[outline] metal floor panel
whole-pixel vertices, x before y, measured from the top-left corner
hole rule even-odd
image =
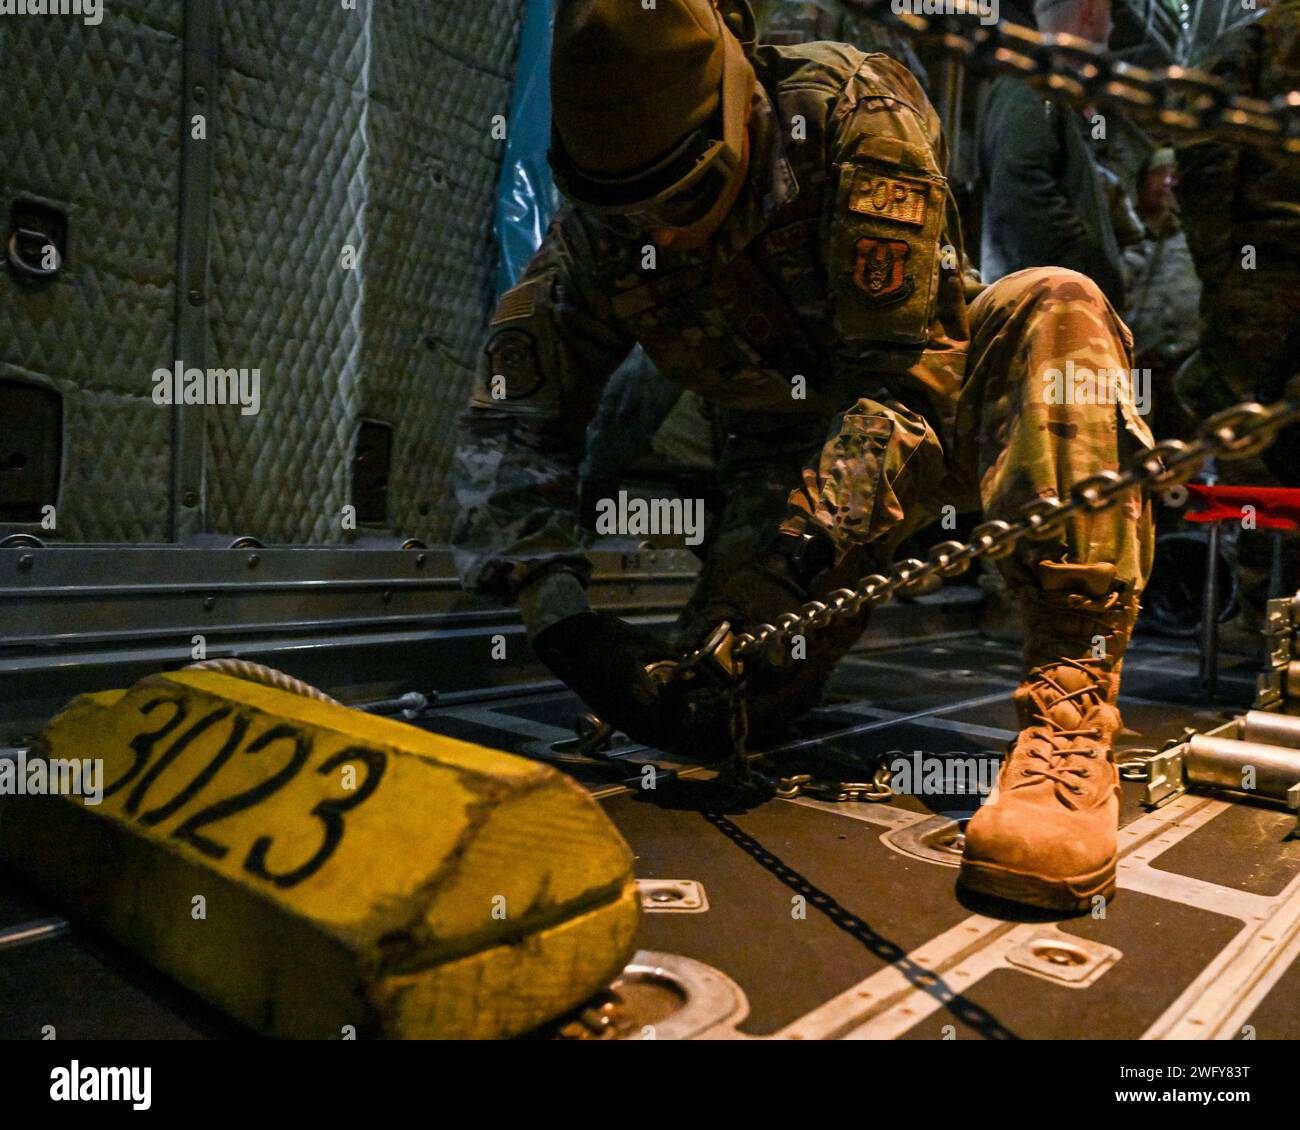
[[[1139,1039],[1153,1018],[1167,1007],[1238,930],[1234,920],[1132,892],[1122,892],[1103,923],[1086,918],[1060,925],[1064,935],[1094,940],[1119,951],[1122,956],[1093,985],[1080,990],[1013,967],[999,967],[962,992],[967,1001],[991,1014],[1007,1018],[1019,1039]],[[979,1028],[941,1008],[906,1032],[902,1039],[943,1039],[945,1024],[955,1026],[955,1038],[981,1038]],[[1179,945],[1152,945],[1153,934],[1179,939]]]
[[[685,955],[721,969],[740,985],[750,1004],[749,1017],[739,1027],[747,1035],[770,1035],[964,919],[968,913],[951,898],[952,871],[900,856],[881,844],[879,827],[782,801],[754,806],[754,798],[705,781],[685,781],[648,793],[611,798],[605,807],[637,854],[636,874],[646,878],[689,878],[702,882],[711,906],[706,914],[646,914],[638,941],[643,948]]]
[[[711,769],[624,742],[608,761],[563,761],[551,746],[569,738],[581,705],[570,693],[542,685],[527,692],[453,702],[431,710],[419,725],[436,732],[550,760],[594,792],[634,849],[639,880],[690,880],[701,885],[705,908],[686,913],[645,913],[637,943],[643,953],[712,976],[731,993],[728,1015],[694,1022],[693,1032],[720,1038],[1233,1038],[1252,1031],[1260,1040],[1300,1036],[1300,841],[1287,838],[1294,819],[1277,809],[1188,795],[1152,813],[1140,807],[1141,786],[1126,781],[1121,812],[1120,892],[1103,919],[1069,918],[955,895],[955,854],[916,854],[917,834],[972,811],[972,796],[897,796],[888,804],[769,800],[725,786]],[[825,705],[803,721],[784,746],[783,770],[851,780],[880,753],[916,750],[978,754],[1002,749],[1015,724],[1009,696],[1018,669],[1014,647],[970,637],[853,655],[838,670]],[[77,929],[0,949],[0,1038],[35,1038],[50,1023],[61,1037],[242,1037],[246,1033],[115,945]],[[1225,700],[1210,707],[1192,690],[1195,665],[1168,645],[1141,640],[1130,654],[1123,712],[1133,730],[1120,744],[1136,750],[1180,733],[1183,725],[1215,726],[1247,683],[1248,662],[1225,660]],[[0,932],[48,920],[59,912],[0,873]],[[640,788],[646,761],[665,769],[653,791]]]
[[[214,1009],[171,982],[128,953],[110,944],[99,944],[79,933],[0,951],[0,1039],[47,1039],[46,1027],[53,1028],[53,1037],[62,1040],[91,1039],[128,1040],[228,1038],[243,1035],[243,1030]]]

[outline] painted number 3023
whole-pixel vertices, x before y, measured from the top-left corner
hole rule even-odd
[[[280,767],[246,790],[217,800],[191,813],[169,834],[217,861],[229,855],[230,846],[219,841],[208,827],[254,807],[285,787],[306,767],[312,757],[314,738],[289,724],[277,724],[248,740],[252,719],[230,706],[221,706],[191,720],[192,702],[181,696],[159,696],[140,707],[143,715],[162,715],[162,724],[156,729],[138,734],[129,744],[134,759],[122,775],[104,790],[105,799],[131,787],[123,806],[126,814],[145,827],[157,826],[180,812],[212,781],[231,758],[241,752]],[[274,838],[263,834],[254,841],[243,862],[244,871],[284,889],[295,886],[317,872],[337,849],[344,835],[344,814],[365,802],[377,789],[387,764],[383,751],[363,746],[350,746],[330,755],[315,770],[316,775],[329,776],[350,763],[362,768],[365,776],[347,797],[319,801],[309,812],[322,824],[322,844],[312,856],[291,869],[271,871],[266,863]],[[174,795],[159,804],[150,794],[157,779],[202,735],[225,731],[225,739],[213,757]],[[170,738],[170,743],[155,759],[155,755]],[[287,761],[280,763],[284,751],[290,753]]]

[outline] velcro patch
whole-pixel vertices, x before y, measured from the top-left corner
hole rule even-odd
[[[538,355],[535,339],[528,332],[518,329],[506,329],[496,333],[490,340],[487,347],[492,379],[502,378],[503,399],[518,401],[530,397],[543,385],[545,376]]]
[[[520,284],[505,293],[500,299],[490,324],[494,326],[507,322],[532,317],[535,313],[536,307],[534,293],[536,282],[529,281]]]
[[[905,273],[906,264],[911,255],[911,246],[905,241],[863,237],[855,244],[854,284],[876,305],[890,305],[906,300],[915,290],[914,276]]]
[[[868,169],[858,169],[849,201],[849,209],[855,213],[923,227],[930,193],[930,185],[923,180],[887,175]]]

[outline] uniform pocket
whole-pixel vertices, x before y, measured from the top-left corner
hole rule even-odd
[[[938,175],[902,168],[888,162],[859,157],[842,166],[829,265],[834,293],[836,329],[845,340],[917,344],[928,342],[935,313],[940,269],[939,240],[945,215],[946,179]]]
[[[882,524],[886,527],[897,521],[897,503],[886,477],[889,449],[894,430],[893,420],[887,416],[868,416],[850,412],[843,416],[836,431],[822,449],[816,478],[817,504],[815,511],[821,521],[849,541],[861,542],[880,534]]]

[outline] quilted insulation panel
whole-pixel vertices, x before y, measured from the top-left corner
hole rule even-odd
[[[393,427],[386,526],[399,534],[444,541],[451,522],[449,476],[456,416],[465,402],[491,303],[496,254],[491,229],[502,142],[493,136],[493,118],[508,115],[523,0],[367,2],[350,11],[335,0],[219,0],[216,16],[216,72],[206,144],[212,146],[206,365],[260,370],[260,411],[249,416],[231,407],[204,408],[204,527],[212,532],[254,535],[269,543],[339,543],[352,538],[341,518],[351,495],[352,453],[363,418]],[[33,287],[0,270],[0,372],[50,384],[65,397],[65,455],[57,535],[60,540],[142,541],[166,539],[170,507],[171,411],[152,402],[152,373],[174,364],[183,92],[183,8],[179,0],[116,0],[98,26],[13,19],[0,20],[0,57],[24,59],[22,73],[42,75],[42,83],[8,81],[0,139],[22,162],[0,164],[0,185],[7,201],[25,193],[67,209],[68,255],[58,281]]]
[[[0,378],[22,378],[56,389],[63,397],[64,451],[56,530],[48,536],[63,540],[148,541],[167,537],[170,505],[171,415],[152,401],[152,373],[173,363],[179,178],[179,104],[181,85],[181,6],[171,0],[114,0],[97,27],[74,17],[9,17],[0,20],[0,58],[6,62],[0,125],[0,200],[7,232],[14,202],[33,199],[66,217],[67,240],[58,277],[34,285],[0,268]],[[20,421],[0,421],[0,427],[21,428]]]
[[[226,3],[220,12],[222,59],[213,226],[212,364],[262,368],[263,407],[256,417],[223,412],[209,431],[208,493],[210,525],[279,542],[334,542],[348,540],[340,515],[350,496],[350,457],[362,417],[394,428],[387,525],[401,534],[442,541],[450,525],[448,474],[456,415],[465,402],[491,299],[494,258],[491,228],[501,143],[492,136],[492,117],[508,113],[521,0],[359,4],[356,12],[322,0],[281,0],[276,5]],[[343,265],[347,248],[355,252],[355,265]]]

